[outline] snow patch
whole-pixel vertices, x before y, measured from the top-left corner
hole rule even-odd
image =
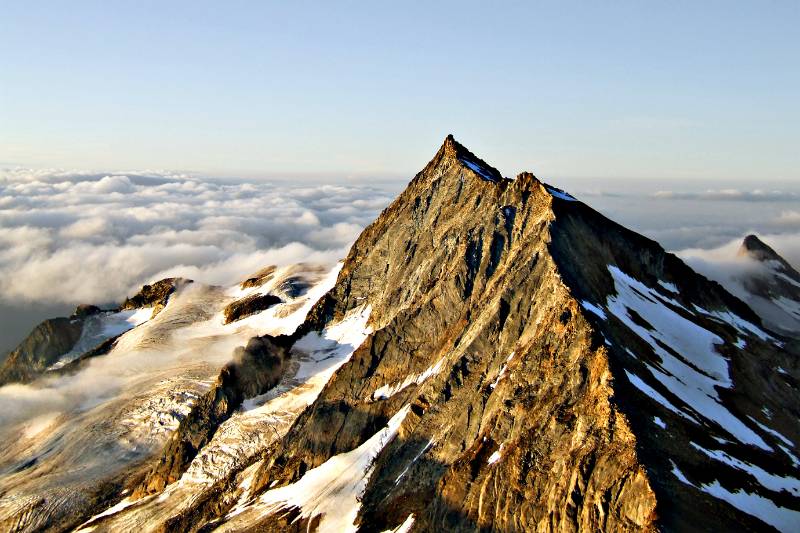
[[[680,315],[663,302],[664,298],[651,288],[629,276],[612,264],[607,267],[614,280],[616,295],[608,297],[606,309],[649,345],[660,360],[658,367],[645,363],[646,367],[659,382],[701,416],[715,423],[745,444],[751,444],[766,450],[772,450],[757,433],[753,431],[723,405],[717,392],[716,387],[727,388],[732,386],[726,358],[716,351],[716,346],[724,343],[720,337]],[[747,327],[747,323],[729,312],[716,312],[742,327]],[[652,327],[645,327],[640,320],[633,320],[634,313]]]
[[[580,300],[580,305],[586,310],[594,314],[604,320],[606,320],[607,316],[602,308],[590,302],[584,300]]]
[[[321,298],[334,286],[343,263],[339,261],[319,282],[314,282],[307,292],[297,298],[284,303],[272,306],[262,311],[225,325],[226,331],[239,331],[243,328],[249,328],[255,330],[260,335],[287,335],[291,334],[302,324],[313,305]],[[243,291],[236,286],[228,291],[229,294],[245,294],[266,293],[285,281],[287,276],[291,274],[297,274],[297,270],[289,270],[281,269],[273,279],[261,286],[247,289]],[[223,323],[223,316],[220,312],[218,320]]]
[[[546,190],[554,197],[558,198],[562,200],[573,202],[577,200],[571,195],[562,190],[549,186],[545,186]]]
[[[790,493],[795,497],[800,496],[800,480],[790,477],[785,477],[772,474],[758,467],[735,458],[720,450],[708,450],[693,442],[690,442],[691,446],[702,452],[709,457],[717,461],[722,462],[738,470],[748,473],[753,477],[764,487],[769,490],[776,492],[786,491]]]
[[[671,411],[697,424],[701,424],[698,420],[687,413],[677,408],[673,404],[657,391],[648,385],[636,375],[624,370],[629,380],[635,387],[655,401]]]
[[[502,450],[505,444],[501,444],[499,448],[491,454],[487,461],[487,464],[493,464],[499,461],[502,457]]]
[[[758,421],[752,417],[748,415],[748,418],[753,422],[761,429],[766,432],[780,440],[784,443],[790,447],[794,448],[794,443],[786,437],[780,433],[766,426]],[[765,415],[771,418],[771,412],[765,407],[766,410]]]
[[[413,525],[415,519],[412,512],[404,521],[404,522],[397,527],[391,530],[386,530],[382,533],[408,533]]]
[[[675,284],[663,281],[664,280],[658,280],[658,284],[664,288],[668,291],[674,294],[678,294],[680,293],[678,288]]]
[[[657,416],[654,416],[653,419],[654,423],[659,427],[663,429],[666,429],[666,424],[662,419]]]
[[[490,384],[490,389],[494,390],[499,383],[502,378],[505,377],[505,373],[507,369],[507,364],[503,364],[500,369],[496,378],[493,383]]]
[[[136,503],[137,503],[137,500],[129,498],[125,498],[115,505],[110,507],[104,511],[92,517],[81,525],[76,528],[76,532],[88,532],[94,530],[95,526],[90,525],[94,522],[103,517],[115,514]]]
[[[302,519],[310,519],[319,516],[318,531],[356,532],[357,528],[354,524],[361,506],[360,498],[365,490],[374,468],[374,461],[387,444],[396,436],[410,408],[407,404],[395,414],[384,428],[354,450],[334,456],[319,466],[308,471],[295,483],[266,492],[259,499],[264,516],[284,510],[296,508],[301,511],[292,523]]]
[[[800,302],[786,297],[782,295],[777,298],[772,299],[773,303],[787,313],[795,318],[800,318]]]
[[[142,308],[122,311],[108,315],[104,320],[102,333],[109,338],[120,334],[149,320],[152,316],[154,309],[153,307]]]
[[[793,466],[796,468],[800,468],[800,459],[795,455],[786,447],[782,445],[778,445],[781,450],[789,457],[792,462]]]
[[[493,175],[486,170],[477,164],[473,162],[464,159],[460,159],[462,163],[463,163],[467,166],[473,171],[486,181],[492,182],[496,182],[497,180]]]
[[[711,311],[695,305],[692,305],[696,310],[721,322],[726,323],[734,328],[740,333],[754,335],[760,339],[765,341],[770,340],[775,340],[771,336],[760,328],[750,322],[745,320],[729,310],[715,310]]]
[[[769,499],[754,493],[748,493],[742,489],[732,492],[721,485],[718,480],[710,484],[699,486],[700,490],[729,503],[734,507],[757,518],[783,532],[796,532],[800,523],[800,512],[779,506]]]
[[[746,492],[742,489],[732,492],[721,485],[718,480],[708,484],[697,486],[690,482],[678,468],[674,462],[670,460],[672,467],[672,474],[683,483],[698,489],[718,499],[725,501],[737,509],[757,518],[783,532],[795,532],[800,522],[800,512],[785,508],[777,505],[771,500],[760,495]]]
[[[382,400],[387,399],[413,384],[420,385],[433,375],[438,374],[444,362],[444,357],[436,363],[419,374],[407,376],[402,382],[391,385],[385,384],[374,391],[371,397],[372,401]]]
[[[408,471],[413,464],[426,452],[435,444],[435,440],[429,440],[423,449],[419,452],[414,457],[400,474],[399,474],[395,480],[395,484],[396,486]]]
[[[687,485],[694,486],[685,476],[682,472],[672,460],[670,460],[672,467],[671,473],[679,480]]]
[[[783,272],[777,272],[777,271],[773,274],[778,277],[779,277],[790,284],[800,288],[800,282],[797,281]],[[778,267],[782,269],[782,266]]]

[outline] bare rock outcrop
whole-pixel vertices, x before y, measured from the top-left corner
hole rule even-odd
[[[172,293],[180,287],[193,281],[182,278],[165,278],[154,283],[144,285],[138,293],[126,299],[119,307],[120,310],[134,309],[146,307],[154,307],[153,316],[157,315],[166,305],[167,301]]]
[[[224,316],[224,320],[225,324],[233,322],[260,312],[282,302],[280,298],[272,294],[254,294],[232,302],[226,306],[223,312]]]

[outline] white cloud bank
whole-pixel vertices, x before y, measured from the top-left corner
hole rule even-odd
[[[213,284],[231,284],[266,265],[309,261],[329,264],[343,257],[356,236],[392,200],[385,191],[362,186],[296,186],[268,183],[236,183],[158,172],[95,174],[80,172],[13,170],[0,173],[0,301],[17,302],[107,303],[121,300],[147,282],[170,276],[183,276]]]

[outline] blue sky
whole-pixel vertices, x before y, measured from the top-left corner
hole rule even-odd
[[[408,177],[423,166],[448,132],[511,176],[525,169],[546,177],[800,181],[800,2],[437,2],[125,2],[5,2],[0,20],[0,166],[51,167],[91,169],[170,169],[222,176],[267,177]]]

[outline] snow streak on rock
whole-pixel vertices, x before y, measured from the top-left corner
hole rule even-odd
[[[419,385],[423,383],[430,377],[438,373],[441,369],[445,359],[440,359],[437,363],[428,368],[420,374],[410,375],[401,382],[390,385],[383,385],[374,391],[371,398],[373,401],[387,399],[409,386],[413,384]]]
[[[371,474],[374,460],[383,449],[397,434],[403,421],[410,410],[410,406],[404,406],[389,420],[388,425],[354,450],[332,457],[320,466],[310,470],[296,483],[266,492],[259,500],[259,505],[264,507],[265,514],[271,514],[284,509],[300,508],[300,514],[294,519],[320,517],[318,528],[319,532],[355,532],[357,529],[354,523],[360,508],[359,498],[365,490]]]
[[[727,388],[732,386],[726,359],[716,350],[716,346],[725,343],[720,337],[682,316],[672,308],[678,304],[629,276],[614,266],[609,266],[609,271],[614,279],[616,295],[608,297],[607,307],[612,314],[652,347],[653,351],[661,359],[658,365],[644,363],[654,378],[692,409],[695,413],[720,426],[745,444],[752,444],[766,450],[772,450],[761,437],[728,410],[721,402],[716,387]]]
[[[72,349],[60,357],[58,361],[47,370],[54,370],[62,367],[68,363],[104,342],[148,321],[152,317],[153,311],[152,306],[143,308],[133,309],[109,313],[103,313],[86,318],[80,338]]]

